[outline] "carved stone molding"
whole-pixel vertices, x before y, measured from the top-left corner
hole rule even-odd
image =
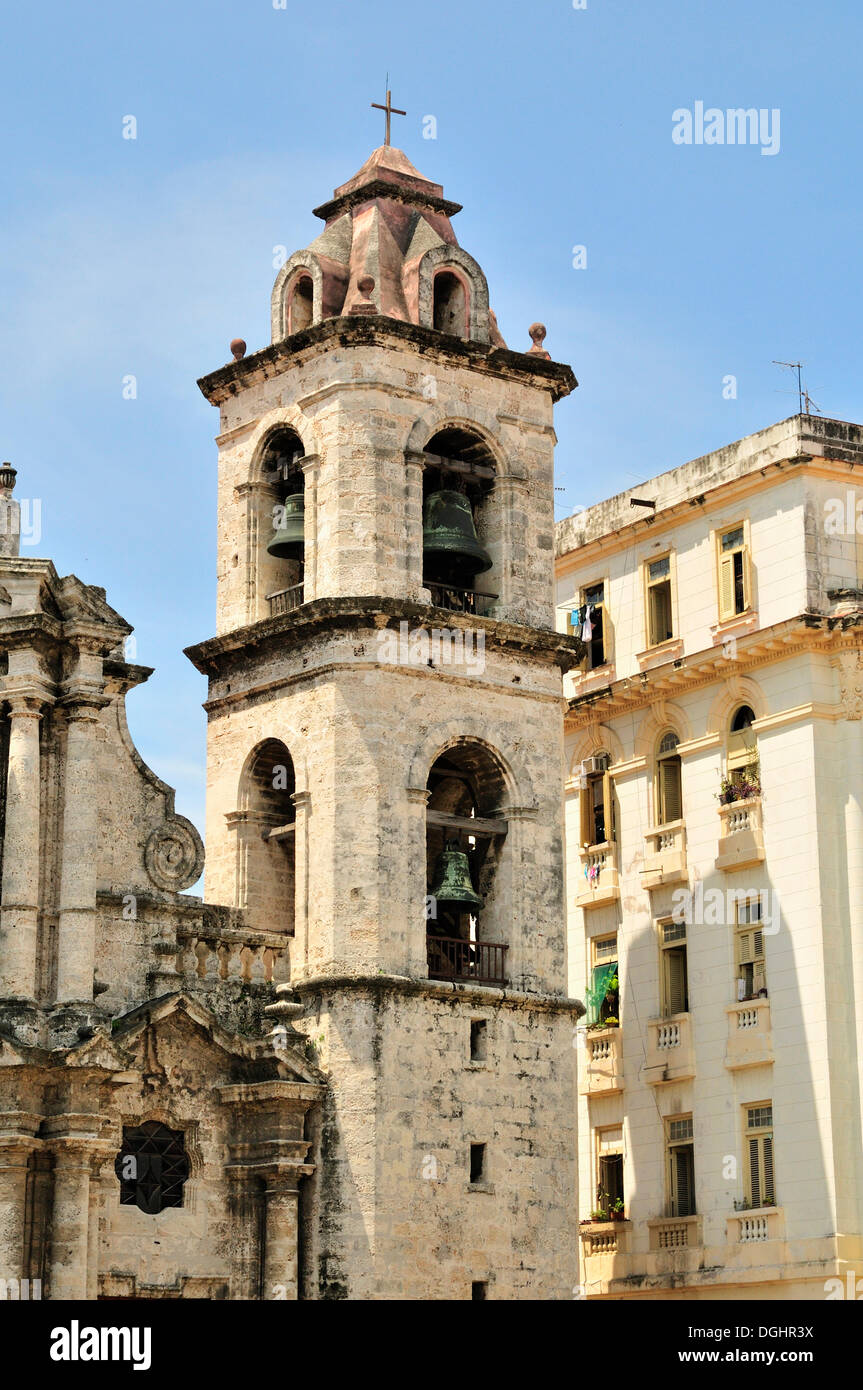
[[[199,836],[193,825],[183,817],[175,817],[153,831],[148,839],[144,852],[144,864],[151,881],[159,888],[165,891],[181,892],[193,884],[202,871],[204,862],[204,849]]]

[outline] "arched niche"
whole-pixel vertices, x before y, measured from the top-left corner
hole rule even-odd
[[[511,931],[512,844],[508,832],[508,780],[502,760],[488,745],[467,737],[450,744],[435,757],[428,774],[426,822],[427,961],[430,978],[468,981],[503,987],[508,978],[507,961]],[[480,901],[452,901],[450,894],[464,889]]]
[[[296,780],[293,761],[285,743],[272,737],[257,745],[248,758],[240,781],[238,822],[241,835],[238,870],[238,904],[246,910],[249,924],[253,929],[293,934],[295,903],[295,803]]]
[[[427,251],[419,263],[418,276],[418,309],[420,326],[435,329],[436,281],[439,275],[444,274],[461,281],[465,299],[465,333],[457,335],[479,343],[489,343],[489,297],[487,280],[479,264],[460,247],[443,243]],[[437,330],[447,332],[446,327]]]
[[[423,479],[423,585],[431,590],[434,605],[484,616],[500,597],[503,573],[502,556],[505,540],[505,524],[500,493],[495,486],[498,474],[497,458],[483,434],[464,423],[448,423],[435,430],[425,443]],[[444,551],[435,548],[433,533],[439,526],[462,528],[463,541]],[[464,503],[440,502],[441,494],[463,498]],[[478,558],[483,552],[488,561]]]
[[[295,539],[305,535],[305,477],[302,465],[304,445],[297,431],[291,425],[279,424],[271,429],[262,440],[256,452],[255,471],[264,488],[262,492],[256,554],[254,558],[257,590],[268,602],[270,616],[278,616],[299,606],[304,600],[304,546]],[[281,553],[273,548],[285,534],[288,526],[294,543]]]

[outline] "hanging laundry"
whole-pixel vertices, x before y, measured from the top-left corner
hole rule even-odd
[[[584,618],[581,635],[583,641],[587,642],[592,639],[593,627],[591,619],[591,615],[593,611],[591,605],[586,605]]]

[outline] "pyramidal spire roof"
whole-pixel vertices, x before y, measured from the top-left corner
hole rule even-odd
[[[451,217],[461,210],[461,205],[444,199],[442,186],[421,174],[403,151],[393,146],[383,145],[375,149],[357,173],[345,183],[335,189],[332,200],[315,209],[315,214],[327,220],[347,209],[359,199],[372,193],[387,194],[399,201],[424,204]]]

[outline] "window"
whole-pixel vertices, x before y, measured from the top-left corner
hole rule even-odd
[[[764,946],[764,933],[761,927],[762,915],[762,902],[760,898],[736,903],[736,933],[737,1001],[752,999],[766,993],[766,970]]]
[[[647,608],[647,645],[653,647],[673,638],[671,571],[671,555],[665,556],[645,563],[646,604]]]
[[[597,583],[583,589],[581,606],[570,613],[569,622],[569,630],[572,635],[581,637],[586,646],[586,669],[590,670],[602,666],[608,660],[607,643],[607,615],[605,610],[604,583]]]
[[[486,1282],[482,1281],[473,1281],[471,1287],[471,1297],[473,1301],[487,1301],[487,1296],[488,1286]]]
[[[477,1184],[485,1181],[486,1149],[485,1143],[471,1143],[470,1148],[470,1184]]]
[[[749,1206],[754,1208],[775,1205],[775,1196],[773,1154],[773,1127],[772,1104],[768,1102],[754,1106],[747,1106],[745,1111],[746,1171],[746,1196]]]
[[[624,1205],[623,1140],[622,1125],[597,1130],[597,1178],[596,1199],[597,1209],[609,1213],[615,1209],[622,1212]]]
[[[487,1056],[487,1021],[475,1019],[470,1021],[470,1061],[485,1061]]]
[[[587,1020],[588,1024],[594,1023],[619,1022],[618,940],[616,934],[607,937],[594,938],[591,944],[591,980],[587,992],[588,1013]]]
[[[663,1017],[670,1017],[689,1010],[686,929],[686,922],[662,921],[659,925],[660,936],[661,998],[661,1012]]]
[[[668,1186],[668,1214],[673,1217],[683,1217],[695,1215],[695,1191],[693,1125],[692,1116],[676,1117],[666,1119],[667,1182]]]
[[[656,794],[658,818],[656,822],[660,825],[666,825],[682,819],[681,759],[677,751],[679,740],[673,732],[667,732],[660,741],[657,762],[657,775]]]
[[[729,775],[740,773],[745,769],[757,763],[756,737],[752,727],[755,720],[754,711],[747,705],[742,705],[735,712],[731,720],[728,741],[727,768]]]
[[[156,1214],[168,1207],[183,1207],[183,1187],[189,1175],[189,1161],[185,1151],[183,1133],[156,1122],[148,1122],[136,1128],[124,1128],[122,1147],[115,1161],[115,1170],[121,1186],[120,1204],[135,1205],[146,1214]]]
[[[602,753],[586,760],[582,765],[581,826],[581,842],[583,846],[599,845],[616,840],[613,789],[609,770],[610,758],[608,754]]]
[[[745,526],[739,525],[719,533],[718,541],[719,611],[720,622],[745,612],[750,606],[749,555],[745,537]]]

